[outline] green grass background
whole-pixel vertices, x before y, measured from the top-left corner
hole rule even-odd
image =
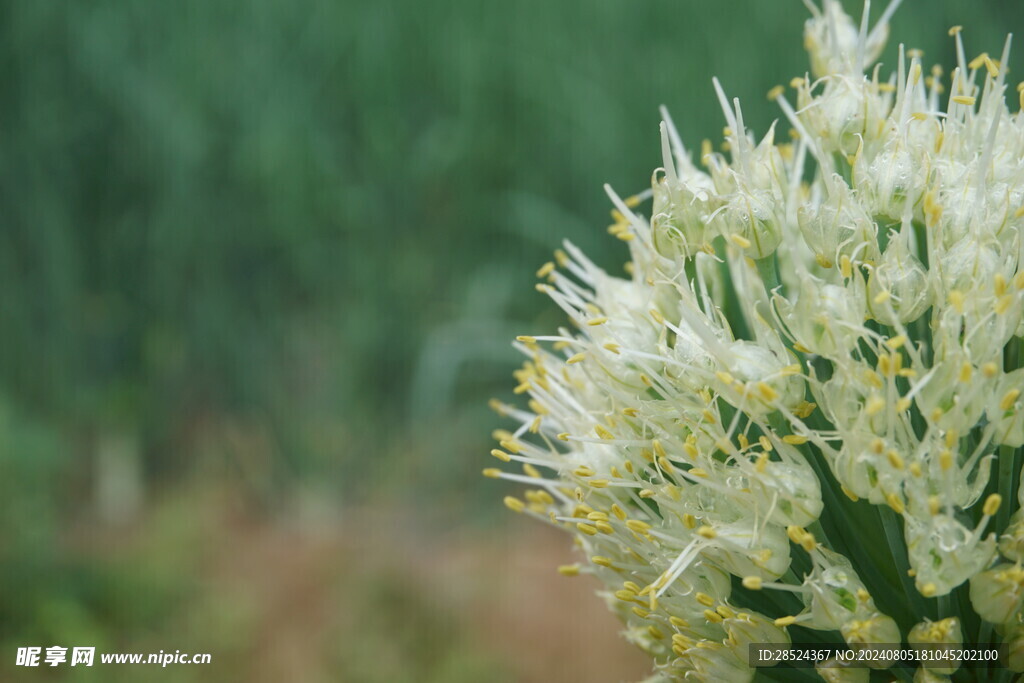
[[[492,529],[503,488],[479,478],[496,418],[485,408],[488,396],[507,396],[517,359],[508,342],[514,335],[553,328],[561,318],[532,287],[532,273],[566,237],[616,272],[626,251],[605,233],[609,209],[602,183],[627,194],[644,188],[660,160],[657,105],[667,104],[690,148],[719,137],[723,123],[709,80],[716,74],[759,134],[778,114],[763,94],[807,69],[800,36],[807,12],[798,0],[573,0],[332,2],[328,0],[0,2],[0,675],[6,680],[61,680],[71,669],[13,670],[16,646],[91,643],[126,651],[201,643],[221,667],[162,670],[149,680],[252,680],[252,653],[309,628],[316,642],[301,659],[315,681],[472,681],[518,675],[473,642],[472,627],[415,585],[420,569],[382,517],[412,518],[422,541]],[[1024,29],[1020,3],[907,0],[894,19],[894,36],[948,67],[954,60],[947,27],[963,23],[969,58],[983,50],[998,55],[1005,32]],[[354,509],[370,520],[343,534],[373,537],[404,569],[386,579],[351,572],[351,548],[333,548],[298,568],[285,561],[302,555],[280,526],[326,527],[329,538]],[[323,600],[275,617],[259,584],[233,586],[238,553],[270,544],[253,578],[321,576]],[[110,669],[72,675],[82,681],[139,675]],[[1011,61],[1011,82],[1024,73],[1020,50]],[[304,617],[319,609],[329,616],[311,626]],[[893,41],[882,61],[896,61]]]

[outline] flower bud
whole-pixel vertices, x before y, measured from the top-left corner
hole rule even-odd
[[[1020,562],[1024,561],[1024,510],[1019,509],[1011,515],[1007,527],[999,539],[999,550],[1002,555],[1008,559],[1015,562]]]
[[[916,645],[929,646],[940,645],[958,647],[964,643],[959,618],[951,617],[934,622],[926,619],[913,627],[908,635],[907,641],[912,647]],[[940,663],[944,660],[939,659],[933,661],[925,660],[921,666],[937,674],[951,674],[956,671],[960,664],[945,666]],[[927,647],[919,647],[918,650],[927,650]]]
[[[906,521],[905,534],[910,563],[916,572],[915,579],[919,592],[931,594],[927,597],[947,594],[990,563],[995,554],[995,541],[993,537],[980,539],[969,529],[952,517],[943,512],[926,518],[908,517]]]
[[[905,226],[903,231],[891,240],[878,266],[872,271],[868,281],[867,304],[871,316],[880,322],[891,326],[897,322],[907,323],[916,320],[932,304],[927,272],[919,260],[911,252],[909,246],[909,228]]]
[[[1024,571],[1019,564],[1004,563],[973,577],[970,582],[970,598],[972,606],[983,620],[996,624],[1004,624],[1016,615],[1024,603]]]
[[[1024,399],[1021,394],[1024,389],[1024,367],[1005,374],[1000,380],[995,391],[990,397],[987,413],[988,419],[996,427],[993,439],[995,443],[1018,448],[1024,444]]]
[[[797,213],[798,225],[805,242],[815,255],[821,265],[829,268],[837,265],[843,255],[855,262],[877,259],[879,254],[876,239],[877,227],[845,184],[837,182],[828,198],[816,206],[812,204],[801,205]]]
[[[871,644],[892,644],[894,649],[902,641],[899,628],[893,619],[880,613],[876,612],[864,618],[852,619],[843,624],[840,630],[847,644],[856,651],[860,645]],[[872,668],[882,669],[890,667],[894,662],[875,659],[871,659],[867,664]]]

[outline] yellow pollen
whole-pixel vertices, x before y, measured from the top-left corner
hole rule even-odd
[[[684,524],[687,528],[692,530],[696,527],[697,523],[696,517],[690,513],[683,513],[682,520]]]
[[[744,587],[750,590],[758,590],[762,589],[763,583],[761,577],[757,576],[748,576],[743,578],[742,583]]]
[[[906,335],[901,334],[891,338],[885,343],[892,349],[898,349],[906,343],[907,339]]]
[[[504,462],[508,462],[512,459],[509,454],[501,450],[497,449],[492,449],[490,452],[492,456]]]
[[[889,450],[886,455],[889,462],[892,467],[898,470],[903,470],[905,465],[904,461],[900,455],[894,450]]]
[[[705,609],[703,614],[707,621],[713,623],[720,623],[724,620],[718,613],[709,609]]]
[[[807,437],[799,435],[787,435],[782,437],[783,442],[793,445],[800,445],[805,443],[809,440]]]
[[[592,536],[597,534],[598,532],[597,528],[594,526],[580,522],[576,526],[579,531],[588,535]]]
[[[656,492],[650,489],[643,489],[639,491],[638,496],[645,499],[654,497],[656,496]]]
[[[529,463],[524,463],[523,466],[523,470],[526,475],[533,478],[543,478],[538,469]]]
[[[592,326],[598,326],[608,322],[608,317],[597,317],[587,321],[587,325]]]
[[[638,606],[634,605],[631,609],[633,613],[639,617],[644,619],[648,617],[650,613],[646,610]]]
[[[868,416],[872,416],[880,412],[885,407],[886,403],[882,396],[874,395],[865,403],[865,412]]]
[[[744,237],[738,234],[732,234],[729,239],[738,246],[743,249],[749,248],[751,245],[750,241]]]
[[[595,479],[588,482],[591,487],[596,488],[607,488],[610,482],[606,479]]]
[[[582,361],[586,358],[586,354],[582,352],[573,355],[566,360],[566,364],[574,364],[578,363]]]
[[[610,509],[613,515],[620,520],[626,520],[626,514],[618,504],[613,504]]]
[[[957,313],[964,313],[964,297],[963,293],[957,290],[951,290],[948,295],[949,302]]]
[[[526,335],[520,335],[516,337],[516,340],[522,343],[531,344],[535,344],[537,340],[535,337]]]
[[[952,453],[948,450],[943,450],[939,456],[939,461],[940,467],[942,471],[948,471],[953,465],[953,458]]]
[[[713,606],[715,602],[714,598],[707,594],[702,592],[697,592],[694,597],[695,597],[696,601],[705,606],[709,607]]]
[[[502,470],[495,468],[487,468],[482,471],[483,476],[490,478],[499,478],[502,474]]]
[[[577,576],[580,572],[580,566],[577,564],[570,565],[562,565],[557,568],[558,573],[564,576],[570,577]]]
[[[1014,405],[1021,393],[1021,391],[1017,389],[1011,389],[1005,393],[999,404],[1000,409],[1004,411],[1009,411],[1013,409]]]
[[[593,556],[589,559],[594,565],[603,566],[609,568],[613,568],[613,563],[611,559],[607,557],[603,556]]]
[[[607,440],[611,440],[615,438],[613,434],[606,428],[599,424],[596,425],[594,430],[597,435],[603,439]]]
[[[651,529],[651,525],[647,523],[640,520],[626,520],[626,526],[631,530],[637,533],[645,533]]]
[[[705,525],[700,527],[695,532],[700,536],[706,539],[714,539],[717,535],[714,529],[709,526]]]
[[[972,376],[973,366],[969,362],[965,362],[962,366],[960,370],[959,376],[959,380],[961,383],[965,383],[969,382]]]
[[[506,507],[515,512],[520,513],[525,509],[525,505],[523,501],[512,496],[506,496],[503,501]]]
[[[995,515],[1001,505],[1002,498],[999,494],[993,493],[986,500],[983,507],[983,511],[984,515],[989,516]]]
[[[554,263],[549,261],[542,265],[536,273],[536,277],[541,278],[547,277],[554,271],[556,267]]]

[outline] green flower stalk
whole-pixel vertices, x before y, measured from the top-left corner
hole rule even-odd
[[[917,53],[900,48],[897,71],[884,81],[877,64],[895,1],[874,28],[847,17],[836,0],[825,0],[805,25],[812,72],[770,92],[791,132],[779,143],[775,124],[759,142],[745,127],[741,106],[713,82],[728,124],[722,154],[705,144],[695,165],[666,112],[661,129],[663,165],[654,172],[651,190],[625,200],[607,189],[615,208],[610,232],[629,247],[628,279],[608,275],[568,242],[538,273],[539,286],[567,315],[571,325],[551,335],[518,337],[516,347],[529,358],[516,375],[526,408],[494,402],[495,409],[519,426],[499,433],[494,457],[523,471],[489,467],[484,474],[528,485],[524,498],[506,497],[508,507],[573,532],[586,562],[561,568],[563,574],[591,573],[605,584],[608,603],[626,624],[625,636],[650,654],[662,679],[749,681],[748,644],[802,641],[923,645],[1006,642],[1012,670],[1024,671],[1024,488],[1020,487],[1024,418],[1022,352],[1024,281],[1024,116],[1005,105],[1009,37],[998,61],[986,54],[967,61],[958,26],[951,29],[959,60],[948,79],[937,66],[926,76]],[[917,670],[913,680],[1010,679],[1008,668],[961,670],[947,664]],[[867,681],[868,669],[818,667],[825,680]],[[649,219],[637,211],[649,199]]]

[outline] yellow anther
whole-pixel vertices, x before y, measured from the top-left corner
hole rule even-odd
[[[929,513],[933,516],[938,515],[941,509],[941,500],[938,495],[933,495],[928,497],[928,501]]]
[[[613,562],[610,558],[603,556],[593,556],[589,559],[593,564],[604,567],[609,568],[613,568]]]
[[[775,401],[779,396],[778,392],[768,384],[762,381],[757,383],[757,387],[763,399],[767,401]]]
[[[659,439],[654,439],[650,442],[656,456],[662,458],[667,457],[667,454]]]
[[[768,91],[767,95],[767,99],[770,101],[776,100],[779,97],[783,95],[785,91],[785,87],[781,85],[776,85]]]
[[[535,344],[537,341],[535,337],[526,335],[520,335],[516,337],[516,340],[522,343],[531,344]]]
[[[763,585],[762,577],[757,576],[748,576],[743,578],[742,583],[744,587],[750,590],[761,590]]]
[[[515,512],[520,513],[525,509],[525,505],[523,501],[513,496],[506,496],[503,501],[506,507]]]
[[[606,479],[596,479],[588,481],[588,484],[593,488],[607,488],[610,482]]]
[[[654,625],[650,625],[647,630],[651,637],[657,640],[664,639],[664,634],[658,627]]]
[[[682,521],[687,528],[692,530],[696,527],[697,523],[696,517],[690,513],[684,513],[682,517]]]
[[[650,489],[643,489],[639,491],[638,496],[644,499],[651,498],[656,496],[656,492]]]
[[[599,532],[596,527],[589,524],[584,523],[580,522],[576,526],[579,531],[583,533],[591,536],[595,535]]]
[[[781,627],[787,627],[793,625],[796,621],[796,616],[784,616],[774,620],[774,625]]]
[[[911,407],[912,403],[911,398],[903,397],[898,399],[895,405],[896,413],[901,413],[907,410]]]
[[[906,343],[907,339],[906,335],[901,334],[887,340],[886,344],[893,350],[898,349]]]
[[[618,591],[614,593],[615,597],[621,600],[629,602],[633,601],[637,596],[633,591],[623,589]]]
[[[948,31],[948,36],[954,36],[962,31],[963,26],[959,25],[953,25]]]
[[[577,576],[580,572],[580,566],[577,564],[570,565],[562,565],[557,568],[558,573],[564,576],[570,577]]]
[[[483,476],[490,478],[497,478],[501,477],[502,473],[501,469],[495,468],[487,468],[482,471]]]
[[[608,322],[608,317],[597,317],[587,321],[587,325],[592,326],[598,326],[604,324]]]
[[[841,490],[851,501],[856,502],[859,500],[859,497],[851,491],[844,485],[841,485]]]
[[[611,508],[610,508],[613,515],[620,520],[626,520],[626,514],[618,504],[612,504]]]
[[[1001,273],[997,273],[994,278],[994,292],[996,296],[1001,296],[1006,292],[1008,283],[1005,277]]]
[[[536,291],[547,294],[553,291],[552,287],[544,283],[537,283],[535,286]]]
[[[985,60],[989,58],[987,52],[983,52],[968,63],[968,68],[972,69],[977,69],[985,63]]]
[[[504,462],[508,462],[511,460],[511,456],[507,453],[501,450],[497,449],[492,449],[490,452],[492,456]]]
[[[661,313],[655,309],[650,309],[649,313],[652,319],[659,324],[664,324],[665,320]]]
[[[751,246],[751,242],[744,237],[738,234],[733,234],[728,237],[732,242],[738,246],[743,249],[747,249]]]
[[[736,617],[736,613],[730,608],[726,605],[720,603],[715,609],[716,612],[725,619],[731,619]]]
[[[705,469],[701,468],[692,468],[689,472],[690,475],[702,478],[709,478],[709,473]]]
[[[886,497],[887,504],[898,514],[903,514],[905,507],[903,501],[894,493],[889,493]]]
[[[702,412],[703,418],[709,423],[713,424],[717,423],[717,417],[710,411],[705,408]]]
[[[594,432],[601,438],[607,440],[611,440],[615,438],[613,434],[606,428],[602,425],[598,424],[599,425],[595,425]]]
[[[1014,277],[1013,282],[1015,288],[1019,290],[1024,289],[1024,270],[1020,270]],[[1017,213],[1017,217],[1024,216],[1024,207],[1020,208]]]
[[[635,615],[643,619],[647,618],[649,616],[650,612],[643,608],[635,605],[630,609]]]
[[[970,381],[973,373],[973,366],[969,362],[965,362],[961,367],[959,374],[959,381],[962,383],[966,383]]]
[[[877,305],[883,304],[891,298],[891,294],[888,290],[884,290],[876,294],[873,298],[873,303]]]
[[[569,357],[565,362],[570,365],[578,363],[582,361],[586,358],[586,354],[583,352],[579,352]]]
[[[949,302],[957,313],[964,313],[964,301],[965,301],[963,293],[957,290],[951,290],[948,295]]]
[[[544,264],[540,267],[536,273],[536,277],[541,278],[547,277],[554,271],[556,267],[554,263],[549,261]]]
[[[619,354],[621,349],[620,345],[612,342],[610,342],[603,345],[603,348],[614,354]]]
[[[885,408],[886,402],[880,395],[874,395],[868,399],[865,405],[865,411],[866,415],[871,416],[875,415]]]
[[[933,597],[937,592],[937,588],[936,584],[932,582],[928,582],[921,586],[920,585],[919,591],[921,595],[927,598]]]
[[[944,434],[944,442],[947,448],[951,448],[958,443],[959,439],[958,431],[951,429]]]
[[[1003,396],[999,404],[1000,409],[1004,411],[1009,411],[1013,409],[1016,401],[1021,394],[1021,391],[1017,389],[1009,389]]]
[[[609,517],[608,514],[600,511],[593,511],[587,514],[587,519],[594,521],[608,521]]]
[[[709,609],[705,609],[703,613],[706,620],[710,623],[720,623],[724,620],[721,615],[714,611]]]
[[[992,493],[986,500],[983,507],[983,513],[987,516],[991,516],[995,515],[1002,503],[1002,497],[996,493]]]
[[[714,605],[716,601],[713,597],[705,593],[701,592],[697,592],[694,596],[697,602],[705,606],[710,607]]]
[[[913,461],[908,468],[912,476],[916,477],[920,477],[923,475],[923,471],[919,463]]]
[[[757,459],[755,464],[755,468],[758,473],[764,473],[767,468],[767,464],[769,460],[769,456],[765,453],[762,453]]]
[[[523,446],[519,442],[513,439],[503,439],[498,442],[502,447],[513,454],[518,454]]]
[[[994,309],[997,315],[1003,315],[1009,310],[1013,303],[1014,298],[1012,294],[1005,294],[998,299],[994,307]]]
[[[793,445],[801,445],[807,442],[808,438],[804,436],[799,435],[791,434],[782,437],[783,442]]]
[[[568,441],[570,437],[570,433],[564,432],[562,433],[557,434],[556,438],[562,441]]]
[[[532,478],[543,478],[539,471],[536,467],[529,463],[525,463],[522,467],[525,474]]]
[[[626,521],[626,526],[632,531],[639,533],[645,533],[651,529],[651,525],[643,521],[632,519]]]
[[[903,458],[894,450],[889,450],[886,455],[888,461],[892,467],[898,470],[903,470],[905,466]]]
[[[981,367],[982,373],[986,378],[990,379],[996,376],[999,372],[999,368],[997,364],[991,361],[984,363]]]
[[[806,419],[813,413],[817,406],[814,402],[802,401],[794,411],[794,415],[802,419]]]
[[[942,471],[948,471],[953,465],[953,457],[952,453],[948,450],[943,450],[939,455],[939,461],[940,467]]]
[[[885,444],[883,440],[879,437],[875,437],[870,443],[869,446],[872,452],[876,454],[880,454],[883,453]]]
[[[696,533],[703,538],[708,539],[712,539],[716,538],[717,534],[713,528],[707,525],[703,525],[696,530]]]
[[[976,98],[972,96],[961,95],[957,95],[952,97],[952,101],[958,104],[969,106],[973,106],[976,102]]]

